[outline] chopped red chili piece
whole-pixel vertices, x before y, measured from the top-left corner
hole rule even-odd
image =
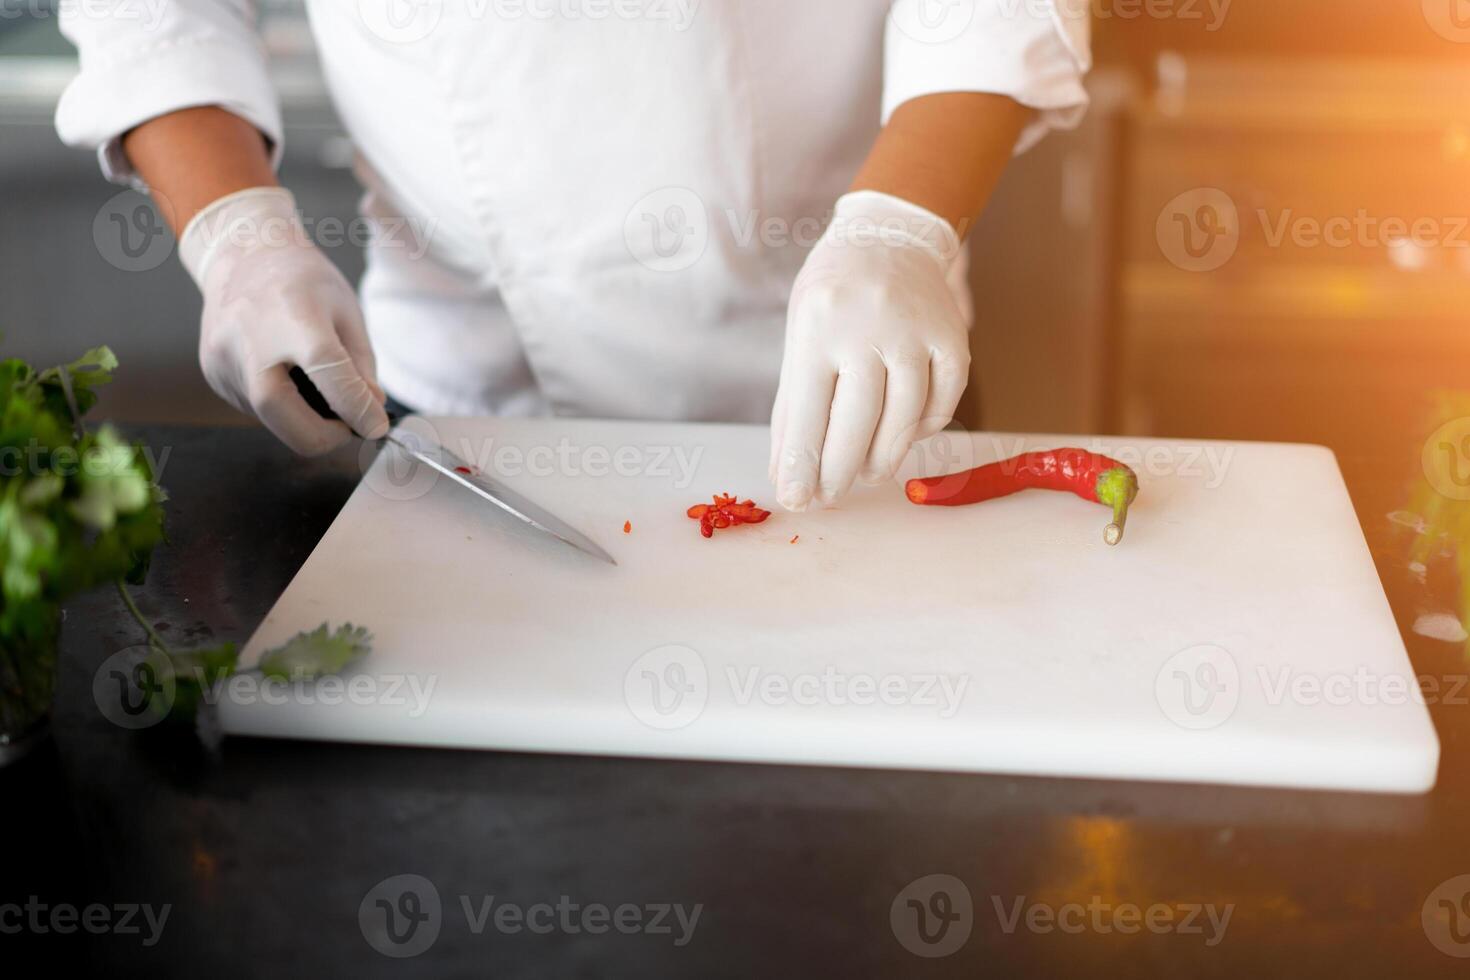
[[[627,534],[631,532],[632,526],[630,521],[625,520],[623,527],[623,533]]]
[[[705,537],[712,537],[715,529],[722,529],[744,524],[761,523],[770,517],[771,512],[758,507],[753,500],[747,499],[742,501],[730,494],[714,494],[712,504],[696,504],[688,509],[687,516],[700,522],[700,532]]]
[[[473,470],[465,466],[456,466],[454,468],[456,472],[467,475],[473,475]]]

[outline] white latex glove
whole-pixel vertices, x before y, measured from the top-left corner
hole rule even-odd
[[[804,510],[813,498],[830,505],[848,491],[857,476],[874,483],[891,478],[913,443],[946,427],[967,384],[970,359],[967,320],[945,278],[959,251],[959,238],[947,222],[923,208],[887,194],[861,190],[839,198],[831,225],[808,257],[795,282],[789,306],[782,373],[772,416],[771,474],[779,503],[791,510]]]
[[[298,218],[292,194],[283,188],[261,187],[237,192],[215,201],[191,220],[180,237],[180,258],[204,296],[199,359],[210,388],[239,411],[254,414],[276,437],[299,454],[318,456],[348,442],[353,432],[366,438],[382,437],[389,425],[383,406],[384,395],[376,380],[375,363],[355,293],[341,273],[312,243]],[[292,366],[302,367],[341,421],[322,419],[301,397],[288,373]]]

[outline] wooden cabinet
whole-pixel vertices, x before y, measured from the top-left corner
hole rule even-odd
[[[1006,431],[1091,432],[1102,428],[1108,398],[1107,376],[1113,353],[1110,337],[1117,256],[1120,134],[1123,116],[1134,95],[1128,74],[1103,70],[1088,78],[1093,105],[1078,130],[1054,133],[1011,164],[970,239],[971,283],[975,294],[976,323],[972,338],[971,385],[958,417],[966,427]]]
[[[1164,84],[1134,107],[1129,128],[1118,300],[1119,385],[1111,386],[1107,417],[1128,433],[1320,442],[1349,451],[1379,433],[1411,429],[1422,421],[1426,388],[1470,386],[1470,99],[1470,71],[1452,63],[1195,59],[1164,61]]]

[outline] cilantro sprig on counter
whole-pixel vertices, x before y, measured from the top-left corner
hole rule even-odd
[[[109,424],[89,432],[81,421],[97,400],[96,389],[110,381],[118,361],[106,346],[91,349],[71,363],[39,371],[20,359],[0,360],[0,741],[24,734],[47,715],[53,693],[62,604],[77,593],[114,581],[124,602],[143,629],[152,652],[166,659],[182,686],[168,708],[172,715],[190,717],[201,703],[204,689],[236,672],[238,653],[233,643],[192,650],[172,650],[140,613],[126,586],[143,582],[152,551],[164,536],[164,494],[142,445],[128,442]],[[367,631],[348,625],[331,632],[325,624],[267,653],[256,668],[265,676],[306,680],[342,669],[371,648]]]
[[[95,389],[108,381],[118,361],[107,347],[98,347],[68,364],[39,372],[19,359],[0,360],[0,733],[21,734],[47,714],[51,700],[61,605],[70,596],[111,580],[141,581],[150,552],[163,535],[163,495],[140,448],[127,443],[109,425],[88,433],[79,422],[96,401]]]

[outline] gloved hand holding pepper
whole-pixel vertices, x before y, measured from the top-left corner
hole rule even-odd
[[[967,383],[969,364],[968,322],[946,278],[961,248],[958,236],[945,220],[918,206],[888,194],[864,190],[846,194],[837,203],[833,220],[798,275],[790,300],[782,372],[772,418],[771,474],[780,504],[791,510],[804,510],[813,499],[829,505],[848,491],[857,476],[874,483],[891,477],[914,441],[935,433],[949,423]]]
[[[295,452],[313,456],[345,444],[354,432],[368,439],[383,436],[389,425],[374,360],[355,293],[341,273],[312,243],[301,226],[290,191],[277,187],[255,187],[225,196],[196,214],[180,235],[180,257],[204,296],[199,359],[210,388],[240,411],[254,414]],[[292,366],[301,366],[342,421],[322,419],[300,396],[288,373]]]

